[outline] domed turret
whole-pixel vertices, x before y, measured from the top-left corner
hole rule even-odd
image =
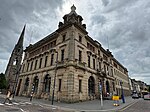
[[[64,20],[64,24],[69,23],[77,23],[81,25],[82,23],[83,18],[79,15],[77,14],[75,10],[76,10],[76,7],[74,5],[71,7],[71,11],[68,15],[67,13],[63,18]]]
[[[71,24],[76,24],[81,27],[81,28],[86,29],[86,25],[84,24],[82,24],[82,22],[83,18],[79,15],[76,13],[76,8],[73,4],[73,6],[71,6],[71,12],[68,14],[64,15],[63,20],[64,18],[64,22],[59,22],[59,26],[58,24],[59,28],[66,25]]]

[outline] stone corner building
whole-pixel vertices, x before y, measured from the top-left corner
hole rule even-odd
[[[120,80],[123,81],[123,88],[125,95],[129,95],[128,71],[114,58],[110,51],[103,48],[100,43],[94,40],[88,36],[88,32],[86,30],[86,25],[82,23],[83,18],[75,12],[76,8],[74,5],[71,8],[71,12],[63,17],[64,22],[59,22],[58,29],[54,32],[33,45],[29,45],[25,50],[25,55],[21,69],[21,73],[19,77],[17,91],[17,95],[28,96],[33,92],[33,97],[47,99],[51,99],[53,89],[55,72],[56,74],[56,82],[55,89],[54,100],[58,101],[71,102],[75,102],[87,100],[92,99],[99,98],[99,85],[101,82],[102,88],[103,97],[105,97],[109,94],[113,94],[115,92],[121,95],[121,91]],[[56,53],[51,51],[55,49]]]

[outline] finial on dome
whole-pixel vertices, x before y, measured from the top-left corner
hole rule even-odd
[[[75,11],[76,10],[76,6],[75,8],[74,3],[72,7],[71,6],[71,11]]]

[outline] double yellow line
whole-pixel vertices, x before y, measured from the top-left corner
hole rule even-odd
[[[139,101],[136,101],[126,106],[119,110],[117,111],[120,112],[121,112],[125,110],[133,105]]]

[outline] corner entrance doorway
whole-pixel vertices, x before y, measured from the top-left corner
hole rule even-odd
[[[90,96],[94,96],[95,92],[95,81],[93,76],[90,76],[88,80],[88,95]]]

